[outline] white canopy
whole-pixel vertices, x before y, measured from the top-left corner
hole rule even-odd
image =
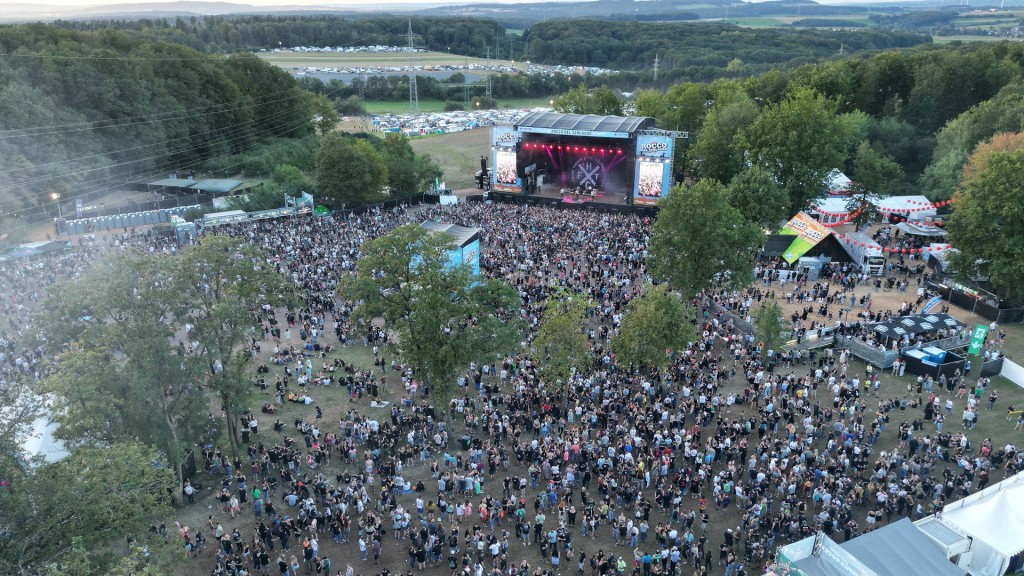
[[[942,519],[947,523],[954,525],[970,536],[981,541],[1005,556],[1010,557],[1024,551],[1024,480],[1023,472],[947,506],[943,510]]]

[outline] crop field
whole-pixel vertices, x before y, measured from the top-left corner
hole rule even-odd
[[[261,52],[257,54],[262,59],[286,70],[303,69],[310,67],[324,68],[329,67],[337,68],[372,67],[380,68],[395,67],[402,67],[410,65],[421,66],[428,70],[433,67],[440,69],[446,66],[496,66],[501,65],[510,66],[515,65],[510,61],[468,57],[439,52],[402,53],[398,52],[304,52],[283,51],[279,52]],[[526,65],[514,64],[524,68]],[[486,72],[481,69],[475,72]]]
[[[949,36],[933,36],[933,42],[937,44],[943,44],[957,41],[965,43],[972,42],[996,42],[1009,40],[1006,38],[997,36],[975,35],[951,35]]]

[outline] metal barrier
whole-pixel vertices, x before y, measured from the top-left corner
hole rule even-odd
[[[836,341],[850,350],[852,354],[880,368],[890,368],[900,355],[900,350],[883,350],[866,343],[853,336],[838,337]],[[971,334],[963,336],[958,336],[922,343],[920,347],[936,347],[946,350],[950,350],[968,345],[971,339]]]

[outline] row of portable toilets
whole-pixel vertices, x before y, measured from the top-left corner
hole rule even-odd
[[[100,232],[169,222],[172,215],[180,215],[199,206],[194,205],[116,215],[58,221],[58,230],[59,234],[73,235]]]

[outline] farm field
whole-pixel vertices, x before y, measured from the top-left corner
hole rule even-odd
[[[996,36],[974,35],[951,35],[949,36],[933,36],[933,42],[939,44],[951,43],[957,41],[966,43],[969,42],[996,42],[1010,40],[1007,38]]]
[[[332,67],[339,68],[362,67],[401,67],[409,65],[412,60],[416,66],[432,67],[455,66],[514,66],[525,68],[524,64],[515,63],[511,61],[469,57],[439,52],[424,52],[412,54],[396,52],[355,52],[351,53],[339,52],[301,52],[284,51],[280,52],[263,52],[256,54],[262,59],[286,70],[301,69],[309,67]]]
[[[364,106],[368,114],[383,114],[387,113],[400,114],[410,113],[409,100],[401,101],[364,101]],[[497,99],[498,108],[518,108],[525,109],[550,106],[548,98],[520,98],[518,99]],[[423,113],[442,112],[446,102],[438,100],[421,100],[419,102],[419,112]],[[468,110],[472,104],[461,102]]]

